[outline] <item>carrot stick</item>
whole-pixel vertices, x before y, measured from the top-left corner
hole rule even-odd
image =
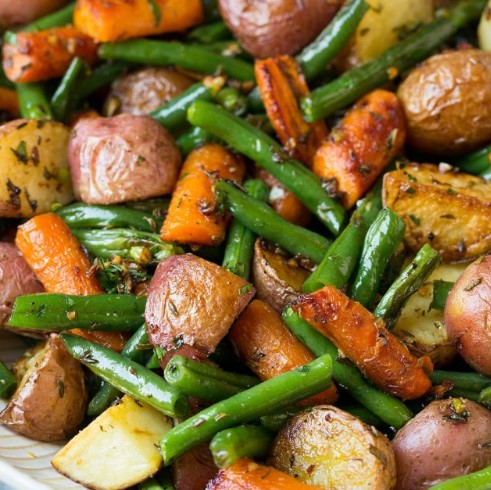
[[[307,364],[314,360],[315,356],[295,337],[283,323],[279,314],[267,304],[259,300],[253,300],[242,313],[232,327],[229,333],[229,337],[243,360],[256,375],[263,381]],[[333,383],[330,388],[303,401],[301,405],[308,406],[322,404],[333,404],[337,398],[337,389]]]
[[[3,47],[3,67],[7,78],[16,83],[36,82],[59,77],[63,75],[75,57],[80,57],[90,64],[95,63],[97,56],[97,46],[93,40],[74,27],[68,26],[33,32],[20,32],[8,37],[7,42]]]
[[[321,490],[321,487],[308,485],[286,474],[271,467],[260,465],[248,459],[241,459],[225,469],[220,470],[217,476],[207,484],[206,490],[317,490]]]
[[[387,330],[383,321],[377,318],[359,303],[351,299],[335,287],[327,286],[312,294],[301,296],[290,305],[294,312],[298,314],[314,328],[331,340],[343,354],[353,361],[356,365],[374,384],[388,393],[406,400],[422,397],[432,386],[428,376],[433,367],[429,357],[415,358],[409,351],[406,346]]]
[[[99,294],[105,292],[96,278],[90,273],[91,265],[89,260],[83,251],[79,243],[63,220],[57,215],[53,213],[46,213],[34,217],[18,227],[15,243],[30,267],[44,286],[46,292],[81,295]],[[127,336],[118,332],[89,332],[74,328],[71,332],[119,351],[123,348]]]
[[[11,115],[15,117],[19,117],[19,106],[18,97],[16,91],[5,87],[0,87],[0,111],[4,111]]]
[[[74,13],[74,24],[83,32],[100,42],[107,42],[164,33],[181,31],[202,22],[204,18],[204,12],[201,0],[113,0],[109,1],[93,0],[78,0]]]
[[[213,190],[213,184],[216,179],[223,179],[241,181],[245,172],[245,168],[242,162],[231,153],[221,146],[216,144],[207,144],[193,151],[187,158],[183,165],[178,183],[172,196],[167,216],[162,227],[161,236],[163,240],[191,244],[216,246],[223,241],[228,218],[215,213],[216,200]]]
[[[404,116],[399,102],[395,94],[384,90],[376,90],[359,100],[355,105],[345,116],[337,128],[333,129],[328,139],[318,150],[313,161],[313,170],[316,175],[330,184],[332,191],[341,197],[343,206],[347,209],[351,208],[370,188],[391,160],[403,147],[406,135]]]
[[[328,134],[326,125],[322,120],[312,123],[308,123],[304,120],[299,103],[300,98],[309,94],[309,90],[304,77],[297,62],[289,56],[284,55],[274,58],[270,58],[255,61],[255,72],[259,90],[269,118],[282,144],[292,155],[296,159],[301,161],[310,167],[316,151]]]

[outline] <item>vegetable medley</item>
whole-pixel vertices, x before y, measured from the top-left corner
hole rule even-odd
[[[491,135],[491,2],[484,0],[270,0],[76,0],[32,0],[28,2],[0,1],[3,58],[0,82],[0,327],[25,339],[28,350],[10,367],[0,361],[0,397],[6,399],[0,422],[13,431],[36,441],[66,441],[52,460],[53,469],[88,488],[108,490],[125,488],[195,490],[337,489],[414,490],[491,489],[491,481]]]

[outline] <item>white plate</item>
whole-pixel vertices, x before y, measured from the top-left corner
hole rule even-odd
[[[84,488],[58,473],[50,464],[51,459],[63,444],[57,444],[37,442],[19,435],[9,430],[4,426],[0,425],[0,482],[4,482],[15,490],[46,490],[50,489],[63,490],[71,490]],[[20,356],[26,348],[24,343],[17,337],[1,331],[0,336],[0,359],[8,364]],[[6,402],[0,399],[0,410],[4,408]]]

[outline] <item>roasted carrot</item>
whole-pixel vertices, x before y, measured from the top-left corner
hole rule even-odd
[[[253,300],[242,313],[232,327],[229,333],[229,337],[242,359],[261,380],[266,380],[304,365],[314,360],[314,356],[289,330],[283,323],[280,315],[271,307],[262,301],[258,300]],[[333,404],[337,398],[337,390],[334,383],[329,389],[303,401],[302,405]]]
[[[297,62],[289,56],[283,56],[255,61],[255,72],[259,90],[269,118],[281,142],[294,158],[311,167],[314,154],[328,134],[327,127],[322,120],[310,124],[304,120],[299,103],[300,98],[309,94],[309,90],[304,77]]]
[[[366,193],[391,160],[402,149],[406,135],[403,111],[396,95],[385,90],[377,90],[361,98],[345,116],[337,127],[333,129],[328,139],[318,150],[313,161],[313,172],[327,183],[333,192],[340,197],[345,208],[349,209]]]
[[[311,216],[309,209],[291,192],[273,176],[268,172],[256,165],[255,171],[255,175],[266,182],[270,190],[268,202],[273,209],[283,218],[291,222],[300,226],[305,226],[309,223]]]
[[[19,116],[19,105],[17,93],[13,90],[5,87],[0,87],[0,111],[4,111],[12,116],[17,117]]]
[[[424,395],[431,387],[431,382],[428,377],[433,368],[431,360],[427,357],[415,358],[409,351],[406,346],[387,330],[383,321],[377,318],[358,302],[352,300],[341,291],[331,286],[327,286],[317,292],[297,298],[291,305],[292,309],[313,327],[332,341],[345,356],[352,360],[361,371],[377,386],[388,393],[406,400],[418,398]]]
[[[308,485],[286,474],[271,467],[260,465],[248,459],[241,459],[225,469],[220,470],[217,476],[207,484],[206,490],[317,490],[321,490],[321,487]]]
[[[112,0],[108,1],[94,0],[78,0],[74,13],[74,23],[76,27],[98,41],[103,42],[108,42],[169,32],[177,32],[198,24],[204,20],[204,12],[201,0]]]
[[[172,196],[167,216],[162,227],[161,236],[163,240],[189,244],[206,245],[216,245],[223,241],[225,234],[225,229],[228,218],[215,212],[216,201],[213,189],[214,180],[220,178],[240,182],[244,176],[245,170],[244,163],[222,146],[215,144],[207,144],[193,151],[187,158],[183,165],[178,183]]]
[[[7,78],[14,82],[21,83],[42,81],[62,76],[69,66],[74,57],[80,57],[90,64],[95,63],[97,56],[97,46],[91,38],[74,27],[68,26],[33,32],[20,32],[8,37],[7,43],[3,47],[3,67]]]
[[[98,281],[91,273],[91,263],[83,251],[79,243],[63,220],[57,215],[53,213],[46,213],[34,217],[18,227],[15,243],[25,259],[45,288],[46,292],[82,295],[99,294],[105,292]],[[71,332],[119,351],[123,348],[128,336],[118,332],[101,332],[93,331],[89,332],[75,329]]]

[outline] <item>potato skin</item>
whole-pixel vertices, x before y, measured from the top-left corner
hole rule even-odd
[[[176,183],[181,159],[179,151],[171,135],[158,122],[147,116],[118,115],[112,118],[87,118],[79,120],[73,130],[69,143],[68,152],[74,190],[78,199],[89,204],[107,204],[123,202],[127,200],[139,200],[171,193]]]
[[[67,4],[69,0],[34,0],[22,1],[0,0],[0,32],[13,26],[21,25],[29,23],[42,16],[43,16],[60,8]]]
[[[446,303],[444,313],[445,323],[450,339],[457,345],[457,349],[460,354],[471,367],[482,374],[491,375],[491,332],[489,326],[489,319],[491,299],[491,254],[479,259],[467,267],[452,289]]]
[[[306,483],[328,489],[335,488],[339,490],[389,490],[394,488],[396,471],[393,451],[389,440],[374,428],[368,426],[355,417],[334,406],[320,405],[310,411],[301,413],[288,421],[278,434],[272,446],[269,463],[279,470],[296,477]]]
[[[119,114],[146,115],[164,104],[184,91],[192,85],[193,81],[184,75],[170,69],[161,67],[148,67],[130,73],[120,77],[113,83],[105,104],[105,115],[112,116]]]
[[[445,480],[479,470],[491,464],[491,448],[487,445],[491,439],[491,412],[482,406],[472,401],[458,398],[435,401],[427,406],[404,426],[397,434],[392,444],[395,454],[397,470],[397,490],[424,490]]]
[[[343,2],[339,0],[304,0],[300,3],[296,0],[218,0],[221,15],[230,29],[250,54],[257,58],[264,58],[284,54],[294,54],[313,40],[329,22]]]
[[[85,416],[87,393],[81,364],[68,353],[60,337],[52,335],[48,340],[45,349],[39,353],[39,359],[35,364],[33,369],[28,371],[8,404],[0,415],[0,422],[6,425],[11,429],[27,437],[40,441],[56,441],[66,439],[74,435]]]
[[[444,157],[467,153],[482,146],[491,140],[491,53],[475,49],[467,49],[435,55],[413,70],[399,88],[398,95],[403,105],[408,125],[408,141],[411,146],[421,152]]]

